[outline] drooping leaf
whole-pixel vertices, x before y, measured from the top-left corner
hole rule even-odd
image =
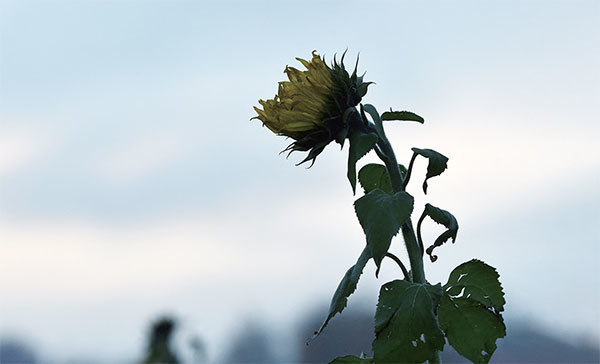
[[[367,134],[359,132],[355,132],[350,135],[350,145],[348,157],[348,167],[347,176],[352,187],[353,193],[355,193],[356,187],[356,162],[360,159],[372,149],[375,145],[377,143],[378,137],[376,133],[369,133]]]
[[[462,264],[455,268],[450,275],[448,282],[444,287],[445,292],[440,304],[438,311],[440,326],[445,333],[449,343],[455,348],[457,352],[475,363],[487,363],[495,350],[497,339],[505,336],[506,330],[501,313],[504,308],[505,300],[498,274],[494,268],[478,260],[473,260]]]
[[[448,229],[438,237],[431,246],[427,248],[426,252],[430,257],[431,261],[434,262],[437,260],[437,256],[432,254],[435,248],[440,246],[448,240],[451,239],[454,244],[457,234],[458,228],[458,224],[454,216],[450,212],[436,207],[428,203],[426,203],[422,218],[428,216],[437,223],[441,224]]]
[[[480,303],[475,300],[466,297],[452,298],[448,295],[444,295],[439,306],[438,313],[440,326],[445,333],[449,343],[458,353],[475,363],[488,363],[492,355],[497,348],[496,343],[497,339],[505,337],[506,333],[506,328],[501,316],[495,314]]]
[[[366,194],[367,193],[378,188],[392,195],[393,192],[388,172],[385,166],[380,164],[367,164],[361,168],[358,174],[358,179]],[[403,165],[399,165],[400,170],[403,177],[406,175],[406,169]]]
[[[445,343],[443,332],[438,325],[435,313],[443,292],[440,284],[436,285],[414,283],[401,280],[395,280],[382,286],[377,307],[375,319],[375,333],[376,337],[373,343],[374,359],[376,363],[422,363],[433,358],[435,351],[442,351]]]
[[[346,355],[348,356],[339,357],[330,362],[329,364],[369,364],[373,363],[373,359],[371,358],[362,358],[351,355]]]
[[[367,243],[367,247],[377,266],[377,275],[382,260],[389,248],[393,237],[397,234],[401,226],[411,216],[414,201],[412,196],[403,191],[391,195],[379,189],[374,189],[362,197],[355,201],[355,210],[360,223],[366,236]]]
[[[322,325],[319,330],[315,332],[315,335],[319,335],[324,329],[332,318],[338,313],[341,313],[347,305],[348,298],[356,289],[360,277],[366,264],[371,257],[370,251],[366,246],[356,264],[351,267],[346,273],[336,290],[331,301],[327,318]]]
[[[435,151],[430,149],[426,149],[412,148],[413,152],[422,156],[428,158],[429,161],[425,180],[423,184],[423,188],[425,195],[427,192],[427,179],[440,175],[447,167],[448,158],[441,154]]]
[[[459,297],[464,297],[472,299],[482,304],[487,308],[491,309],[496,313],[503,311],[505,302],[504,295],[497,271],[491,266],[477,259],[473,259],[456,267],[451,273],[448,281],[444,287],[447,294],[454,298]]]
[[[383,121],[393,120],[408,121],[413,121],[421,123],[424,123],[424,119],[420,116],[416,114],[409,111],[394,111],[390,110],[389,112],[385,112],[380,116]]]

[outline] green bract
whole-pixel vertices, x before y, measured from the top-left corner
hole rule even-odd
[[[301,163],[308,161],[314,162],[316,158],[332,140],[342,145],[345,139],[356,130],[366,131],[366,127],[359,118],[351,117],[352,111],[366,93],[369,82],[363,82],[363,76],[358,76],[356,66],[351,76],[346,70],[342,59],[339,63],[335,59],[331,67],[326,64],[324,59],[314,51],[311,61],[296,58],[307,70],[301,71],[293,67],[286,67],[285,72],[290,80],[280,82],[277,95],[272,99],[258,101],[263,108],[253,107],[258,115],[252,118],[261,120],[266,127],[276,134],[286,136],[295,140],[285,151],[308,151],[308,155]]]

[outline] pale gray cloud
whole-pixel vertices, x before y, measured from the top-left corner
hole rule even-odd
[[[436,149],[450,157],[448,171],[431,181],[428,197],[419,190],[426,163],[418,161],[411,186],[418,210],[426,201],[454,212],[462,228],[455,246],[440,248],[440,261],[426,267],[432,280],[444,280],[452,266],[476,256],[499,267],[512,310],[529,313],[542,324],[599,335],[594,305],[600,297],[596,266],[599,257],[596,207],[600,199],[594,188],[600,172],[600,151],[598,144],[599,49],[598,2],[516,2],[492,4],[475,1],[427,6],[398,2],[307,2],[274,6],[272,2],[147,2],[5,1],[0,4],[0,229],[0,284],[11,300],[0,303],[10,317],[0,322],[0,330],[17,327],[34,337],[49,357],[97,355],[108,349],[117,356],[134,356],[129,338],[137,336],[150,316],[170,308],[211,333],[210,344],[217,348],[234,321],[249,312],[265,312],[267,320],[292,325],[290,318],[315,300],[327,301],[338,280],[360,251],[364,240],[352,210],[353,197],[345,176],[346,150],[329,146],[311,170],[292,166],[302,157],[277,155],[288,143],[250,119],[258,99],[272,97],[287,65],[317,49],[329,58],[349,47],[348,61],[361,52],[360,70],[368,70],[366,79],[375,81],[365,100],[383,110],[389,107],[412,110],[426,117],[426,124],[389,124],[389,135],[402,161],[409,161],[412,146]],[[361,300],[376,294],[377,284],[398,274],[386,265],[378,282],[369,270],[359,288]],[[97,349],[91,337],[107,338],[107,348]],[[118,321],[120,335],[111,335]]]

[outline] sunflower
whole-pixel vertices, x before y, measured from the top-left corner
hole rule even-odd
[[[275,134],[289,137],[295,141],[283,151],[308,151],[308,155],[300,164],[310,161],[314,162],[316,158],[332,140],[342,145],[347,137],[355,130],[365,128],[363,121],[359,118],[355,108],[367,91],[367,87],[372,82],[363,82],[363,76],[357,76],[357,67],[351,75],[346,71],[343,61],[344,55],[339,63],[335,58],[331,68],[326,64],[324,59],[313,50],[311,61],[307,61],[300,58],[295,58],[307,69],[303,71],[287,66],[283,72],[288,76],[288,81],[279,82],[278,91],[273,99],[259,100],[262,109],[253,107],[258,115],[252,118],[261,120],[265,126]]]

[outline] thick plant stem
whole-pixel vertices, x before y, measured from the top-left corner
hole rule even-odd
[[[401,230],[409,257],[412,274],[412,280],[416,283],[426,283],[423,261],[423,255],[415,233],[411,219],[410,218],[402,225]],[[405,187],[404,179],[403,179],[392,147],[384,133],[379,133],[380,138],[376,147],[377,154],[385,164],[388,172],[394,193],[404,191]],[[429,360],[429,364],[442,364],[440,351],[435,351],[433,358]]]
[[[413,278],[413,282],[418,283],[426,283],[425,277],[423,261],[421,252],[416,238],[411,219],[409,218],[402,226],[401,230],[406,246],[409,257],[412,273]]]
[[[422,255],[416,237],[411,219],[409,218],[401,227],[402,234],[404,239],[409,257],[411,267],[413,282],[418,283],[426,283]],[[380,152],[378,154],[385,164],[389,175],[393,191],[396,193],[404,190],[404,182],[393,150],[385,135],[380,137],[377,146]]]

